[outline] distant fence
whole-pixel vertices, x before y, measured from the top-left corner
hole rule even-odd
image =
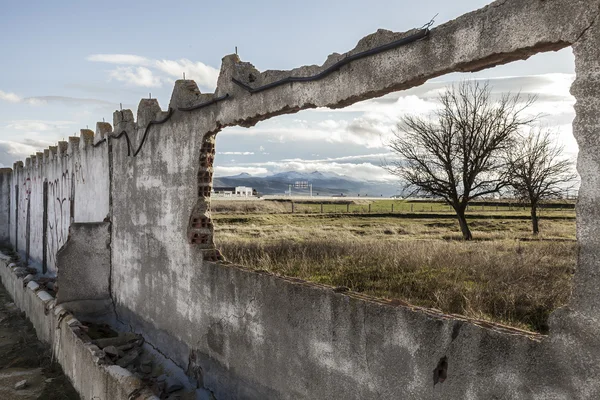
[[[222,213],[238,213],[299,214],[337,214],[396,215],[405,215],[412,214],[431,217],[435,216],[454,215],[455,213],[452,207],[444,202],[379,200],[372,201],[352,200],[342,200],[336,201],[326,200],[298,201],[282,199],[248,203],[245,207],[243,202],[234,202],[238,204],[230,207],[224,207],[221,203],[214,211]],[[468,206],[466,211],[468,215],[477,215],[493,217],[507,217],[511,215],[521,218],[530,214],[529,204],[506,202],[477,202]],[[575,203],[546,203],[538,206],[538,215],[542,217],[574,217]]]
[[[454,213],[453,209],[450,205],[439,203],[403,203],[379,204],[375,203],[371,204],[354,204],[308,203],[290,202],[289,206],[289,212],[294,213],[402,213]],[[467,212],[484,212],[495,213],[530,212],[530,206],[517,204],[511,205],[506,205],[474,204],[467,207]],[[538,212],[565,212],[570,213],[574,211],[574,205],[558,206],[554,205],[542,205],[538,206]]]

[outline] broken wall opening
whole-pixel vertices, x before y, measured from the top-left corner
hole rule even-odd
[[[565,157],[575,161],[578,147],[572,135],[574,98],[568,92],[574,77],[572,50],[568,48],[557,53],[544,53],[528,59],[474,74],[453,74],[436,79],[416,88],[356,104],[340,110],[316,109],[279,117],[260,123],[251,129],[227,128],[218,135],[211,203],[212,221],[215,225],[215,243],[227,260],[252,268],[333,286],[342,291],[349,290],[480,319],[507,324],[524,329],[547,333],[549,313],[568,302],[576,260],[575,216],[576,186],[569,185],[557,198],[545,200],[540,204],[541,234],[532,236],[529,205],[509,190],[471,202],[467,209],[467,217],[474,236],[473,242],[462,242],[455,212],[447,202],[426,193],[415,196],[398,184],[398,177],[388,175],[381,165],[396,157],[385,144],[402,115],[413,114],[427,116],[439,106],[438,97],[441,91],[466,79],[489,80],[494,100],[509,92],[538,98],[529,113],[543,115],[535,125],[553,131],[553,140],[566,146]],[[254,196],[239,195],[240,188],[252,188]]]

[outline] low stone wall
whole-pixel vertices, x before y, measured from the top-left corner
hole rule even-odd
[[[97,354],[99,350],[96,346],[90,343],[86,343],[78,336],[80,323],[77,319],[60,305],[56,306],[56,301],[48,292],[41,290],[38,284],[32,281],[25,285],[24,280],[13,271],[15,265],[10,263],[9,258],[0,253],[0,276],[2,283],[14,300],[16,306],[24,312],[32,323],[40,340],[52,345],[54,357],[58,361],[80,395],[85,400],[127,400],[134,399],[159,400],[143,384],[141,380],[135,377],[127,370],[115,365],[107,366],[98,364]]]

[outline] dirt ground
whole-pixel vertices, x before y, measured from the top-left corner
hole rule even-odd
[[[0,283],[0,399],[5,400],[41,399],[46,400],[80,400],[79,396],[57,362],[53,362],[50,346],[42,343],[37,338],[33,326],[13,303],[11,298]],[[24,380],[28,381],[23,389],[16,390],[15,385]]]

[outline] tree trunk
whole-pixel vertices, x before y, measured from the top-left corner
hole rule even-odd
[[[457,215],[459,223],[463,237],[464,240],[472,240],[472,235],[470,230],[465,216],[465,211],[463,210],[456,210]]]
[[[532,205],[531,210],[531,218],[532,222],[533,234],[536,235],[539,233],[539,225],[537,213],[537,207],[536,205]]]

